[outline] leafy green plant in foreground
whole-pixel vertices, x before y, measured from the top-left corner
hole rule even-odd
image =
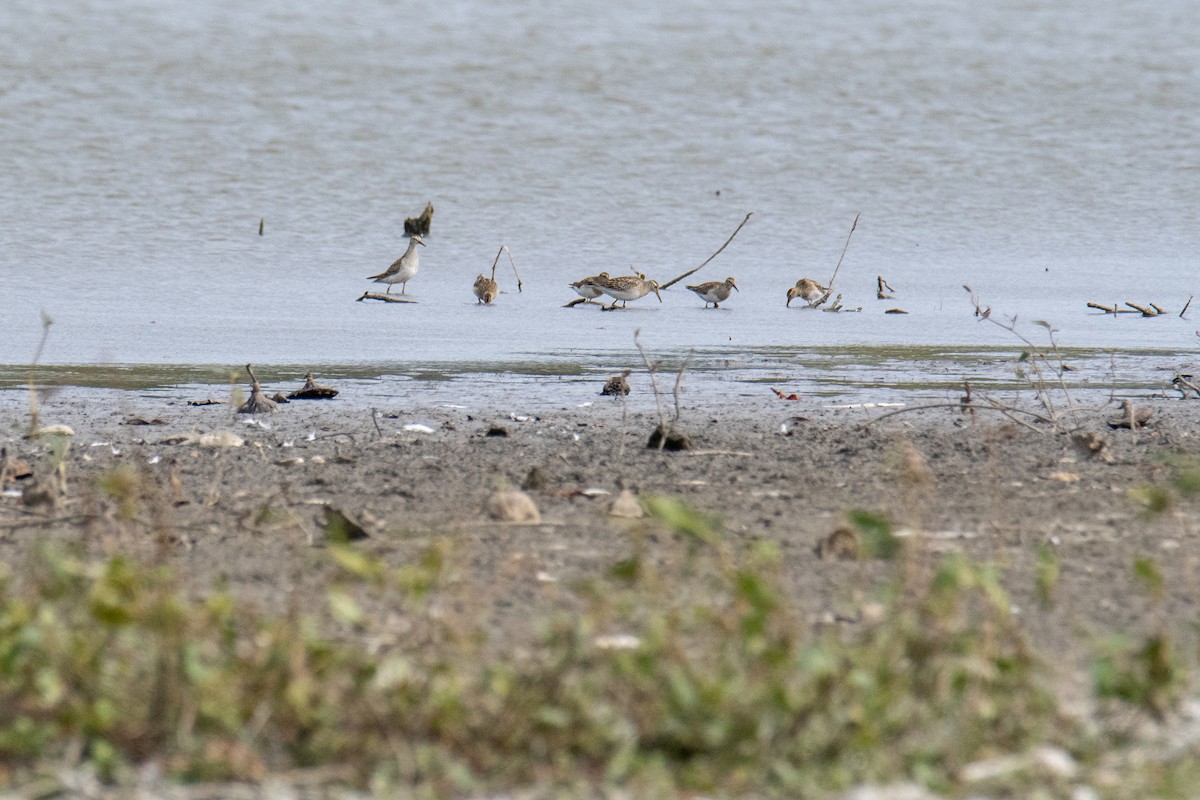
[[[835,790],[863,780],[916,779],[935,788],[952,786],[961,767],[973,760],[1054,739],[1066,731],[992,569],[952,557],[921,585],[895,584],[880,621],[854,629],[815,632],[786,591],[780,554],[771,544],[740,553],[721,540],[718,527],[673,502],[650,506],[687,554],[687,567],[634,554],[613,571],[580,583],[574,612],[545,612],[543,638],[517,653],[482,635],[485,615],[448,615],[431,609],[470,605],[478,589],[455,573],[456,547],[439,541],[412,563],[396,567],[347,544],[329,549],[339,574],[328,592],[328,614],[272,616],[249,613],[225,592],[189,601],[168,571],[118,558],[95,564],[47,554],[20,580],[0,579],[0,760],[13,764],[65,754],[73,744],[112,776],[127,763],[156,758],[179,779],[259,778],[269,770],[323,764],[344,765],[352,779],[442,795],[523,785],[622,785],[652,793],[671,790],[797,794]]]

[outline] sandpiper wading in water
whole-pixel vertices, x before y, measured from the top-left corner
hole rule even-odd
[[[416,249],[417,245],[425,246],[424,242],[420,236],[415,235],[410,237],[408,247],[402,256],[393,263],[383,272],[367,278],[376,282],[389,284],[386,292],[390,294],[390,287],[398,282],[402,285],[402,294],[406,294],[406,284],[417,274],[419,267],[419,257]]]
[[[728,277],[724,282],[713,281],[697,285],[690,285],[686,287],[705,301],[705,308],[710,302],[714,308],[719,308],[719,303],[726,301],[734,289],[740,292],[733,277]]]

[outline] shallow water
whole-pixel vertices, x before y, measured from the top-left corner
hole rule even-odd
[[[41,311],[55,319],[42,360],[50,364],[266,365],[355,369],[375,375],[568,364],[584,375],[636,359],[634,330],[651,352],[678,358],[695,347],[699,368],[762,362],[776,373],[736,372],[744,380],[821,377],[786,355],[930,346],[943,350],[1017,348],[1013,334],[973,318],[964,283],[999,315],[1017,314],[1024,334],[1045,341],[1033,319],[1052,321],[1063,344],[1095,351],[1167,351],[1172,367],[1186,367],[1199,324],[1176,316],[1196,287],[1200,64],[1191,3],[1001,2],[982,9],[938,1],[783,4],[753,2],[498,6],[473,0],[422,7],[340,0],[295,9],[289,3],[64,0],[54,4],[7,4],[0,12],[0,143],[0,219],[0,364],[28,364],[41,337]],[[736,276],[742,289],[720,311],[707,310],[681,286],[616,313],[559,307],[573,296],[565,283],[602,270],[671,278],[708,258],[751,210],[751,222],[696,280]],[[353,302],[403,249],[401,223],[431,199],[436,206],[432,233],[407,306]],[[862,313],[829,314],[784,307],[785,288],[803,275],[829,279],[856,213],[863,214],[836,279],[845,304]],[[497,266],[503,294],[494,308],[476,308],[469,286],[503,244],[508,243],[525,283],[519,294],[506,259]],[[1086,309],[1087,301],[1157,303],[1171,312],[1160,319],[1110,318]],[[1137,385],[1159,381],[1154,357],[1122,356]],[[896,384],[931,380],[925,360],[900,358]],[[869,385],[874,364],[865,357],[842,372]],[[880,273],[897,289],[894,301],[873,299]],[[1007,357],[988,375],[1003,381],[1012,371]]]

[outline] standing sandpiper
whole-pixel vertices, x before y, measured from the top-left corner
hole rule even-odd
[[[710,302],[714,308],[719,308],[719,303],[727,300],[733,289],[740,292],[733,277],[728,277],[724,282],[708,282],[698,285],[688,285],[686,288],[692,291],[705,301],[705,309]]]
[[[419,257],[416,249],[417,245],[426,246],[419,234],[410,237],[408,247],[402,256],[389,266],[387,270],[379,274],[367,278],[376,282],[389,284],[386,293],[390,294],[391,285],[398,283],[402,285],[402,294],[406,294],[406,284],[417,274],[419,267]]]
[[[790,302],[794,299],[798,297],[806,301],[810,306],[817,300],[830,290],[829,288],[820,284],[814,280],[807,278],[801,278],[796,282],[795,286],[788,289],[787,294],[787,304],[790,308]]]
[[[613,298],[613,305],[604,308],[611,310],[616,307],[616,302],[620,301],[624,308],[629,300],[637,300],[652,292],[662,301],[658,283],[652,280],[647,280],[644,275],[640,274],[636,276],[624,276],[608,279],[602,283],[596,282],[588,284],[599,288],[604,293]]]

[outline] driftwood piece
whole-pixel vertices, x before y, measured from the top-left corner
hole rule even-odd
[[[1161,312],[1161,310],[1154,310],[1158,307],[1154,307],[1151,303],[1152,308],[1148,308],[1128,301],[1124,304],[1140,313],[1144,317],[1151,317],[1158,316]]]
[[[1132,430],[1137,430],[1145,426],[1153,414],[1153,409],[1149,407],[1136,407],[1128,400],[1122,400],[1122,414],[1108,420],[1107,424],[1112,428],[1128,428]]]
[[[338,395],[339,391],[330,387],[315,384],[312,372],[307,372],[305,378],[305,383],[302,388],[292,392],[287,395],[287,399],[303,400],[332,399]]]
[[[418,217],[412,218],[406,218],[404,222],[404,232],[406,236],[419,236],[424,237],[429,235],[431,220],[434,208],[431,202],[428,202],[422,213]]]
[[[910,313],[903,309],[899,308],[892,308],[888,309],[883,313],[887,314],[906,315]]]
[[[250,398],[238,409],[238,413],[245,414],[251,414],[266,413],[278,411],[278,404],[264,394],[250,364],[246,364],[246,369],[252,381]]]
[[[889,299],[893,299],[893,295],[889,293],[895,291],[881,274],[877,278],[877,299],[882,300]]]
[[[415,303],[415,300],[403,297],[399,297],[373,292],[366,291],[355,301],[360,302],[364,300],[376,300],[391,303]]]
[[[1193,391],[1200,398],[1200,387],[1194,381],[1194,376],[1191,374],[1185,374],[1177,373],[1171,382],[1184,398],[1189,397],[1185,389]]]

